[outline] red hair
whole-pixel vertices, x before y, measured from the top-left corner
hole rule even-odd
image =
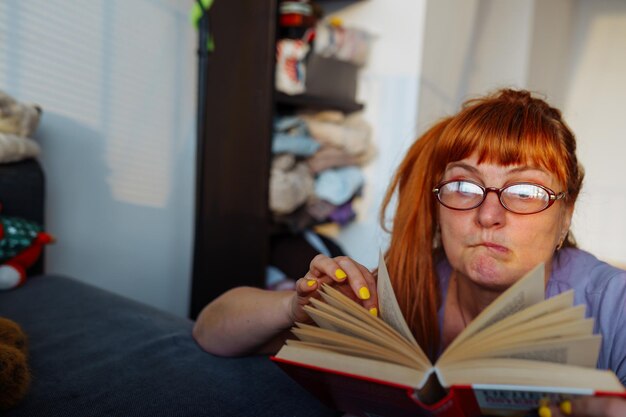
[[[393,196],[397,194],[397,205],[392,227],[390,245],[385,258],[399,304],[418,343],[431,358],[435,357],[439,349],[440,334],[438,320],[438,311],[441,305],[439,281],[435,271],[437,254],[441,252],[440,243],[436,242],[437,218],[437,203],[432,190],[441,179],[448,164],[477,153],[479,162],[487,162],[505,165],[520,164],[537,165],[553,173],[563,187],[567,191],[566,204],[574,204],[580,190],[584,174],[576,158],[576,143],[574,135],[562,119],[560,111],[550,106],[544,101],[531,95],[528,91],[504,89],[485,97],[467,101],[456,115],[442,119],[415,141],[398,168],[386,193],[381,210],[381,224],[385,228],[384,214]],[[573,238],[569,235],[564,245],[575,246]]]

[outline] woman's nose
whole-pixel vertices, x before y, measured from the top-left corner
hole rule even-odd
[[[488,227],[499,226],[505,223],[506,210],[502,205],[496,192],[488,192],[482,204],[478,208],[478,222],[483,227]]]

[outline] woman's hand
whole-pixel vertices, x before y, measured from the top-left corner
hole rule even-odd
[[[317,291],[324,282],[332,285],[341,292],[362,305],[374,316],[378,316],[378,301],[376,287],[376,281],[373,275],[367,268],[348,257],[343,256],[334,258],[330,258],[324,255],[318,255],[311,261],[308,273],[296,282],[296,291],[291,304],[291,317],[293,322],[311,321],[303,308],[312,296],[319,297]]]
[[[550,405],[550,414],[544,413],[553,417],[621,417],[626,416],[626,399],[617,397],[585,397],[562,403],[558,406]],[[541,410],[539,415],[542,416]]]

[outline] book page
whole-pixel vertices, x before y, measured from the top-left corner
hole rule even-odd
[[[477,360],[447,364],[445,368],[437,370],[440,380],[445,387],[456,385],[491,384],[504,385],[524,385],[548,387],[560,387],[590,389],[595,391],[620,392],[626,391],[617,377],[613,372],[591,368],[559,364],[547,362],[518,359],[483,359]]]
[[[364,358],[350,356],[338,353],[305,346],[295,346],[287,344],[283,346],[275,356],[277,358],[301,365],[312,366],[322,369],[354,375],[392,383],[414,388],[421,388],[427,379],[427,373],[400,365]]]
[[[309,337],[304,337],[298,336],[301,340],[287,340],[285,344],[292,346],[299,346],[316,348],[322,350],[327,350],[355,357],[367,358],[401,365],[413,368],[414,366],[411,362],[400,356],[394,355],[390,352],[384,349],[378,348],[373,345],[366,346],[360,345],[356,348],[349,345],[330,345],[324,340],[318,342],[311,338],[311,340],[305,340]]]
[[[499,349],[491,353],[490,357],[512,358],[564,364],[593,368],[596,366],[600,346],[602,339],[600,335],[592,335],[572,338],[558,339],[550,341],[545,341],[524,345],[513,346]]]
[[[476,351],[485,351],[503,345],[508,345],[536,340],[542,340],[587,335],[593,335],[593,319],[584,319],[585,305],[566,308],[560,311],[552,312],[517,325],[518,326],[505,328],[497,332],[493,332],[492,327],[497,328],[503,322],[514,316],[508,318],[497,324],[465,340],[454,349],[445,351],[445,358],[441,358],[438,363],[442,364],[449,360],[461,360],[467,358]],[[554,299],[550,299],[538,304],[547,303]],[[528,309],[536,307],[536,305]]]
[[[377,285],[377,290],[379,305],[380,318],[401,334],[415,346],[419,346],[407,324],[397,301],[385,263],[383,254],[380,252],[379,257],[379,261]]]
[[[423,352],[420,347],[407,339],[379,317],[372,316],[363,306],[357,303],[328,284],[323,284],[319,292],[322,298],[321,300],[310,298],[310,306],[305,307],[305,310],[312,307],[319,311],[335,317],[342,321],[347,322],[383,337],[390,343],[396,345],[398,350],[402,345],[405,352],[411,352],[410,356],[420,362],[422,370],[432,367],[432,364],[427,356]],[[319,326],[341,332],[345,331],[318,314],[316,321]]]
[[[426,369],[431,366],[424,362],[416,352],[409,346],[401,344],[385,335],[375,331],[361,323],[355,323],[338,316],[316,309],[309,305],[303,308],[311,318],[322,328],[334,331],[342,334],[361,339],[385,348],[405,357],[413,362],[417,368]]]
[[[463,362],[470,363],[476,359],[495,358],[511,358],[550,362],[589,367],[595,367],[597,361],[601,340],[601,335],[585,335],[560,338],[529,341],[491,346],[487,346],[482,349],[475,349],[467,353],[465,358],[455,360],[452,356],[444,363],[437,366],[443,370],[454,362]]]
[[[484,329],[516,313],[542,301],[545,299],[545,270],[544,265],[542,262],[514,284],[503,293],[486,308],[462,331],[446,350],[450,350],[461,344],[465,340]],[[445,351],[440,359],[441,361],[445,356]]]
[[[594,323],[592,319],[582,319],[580,320],[539,327],[518,333],[504,332],[504,335],[494,335],[494,337],[489,338],[482,343],[473,344],[469,349],[476,347],[485,349],[494,348],[498,348],[501,346],[511,346],[526,343],[583,336],[592,336]]]
[[[571,290],[554,297],[538,303],[530,307],[512,315],[487,328],[484,329],[465,339],[462,345],[465,346],[472,342],[481,343],[494,337],[507,337],[527,331],[560,323],[585,320],[585,306],[583,305],[572,307],[573,301],[573,291]]]
[[[394,329],[378,317],[373,316],[360,305],[351,300],[339,291],[323,283],[320,294],[324,302],[313,298],[310,299],[310,304],[317,309],[373,331],[392,339],[398,343],[406,346],[420,355],[421,350],[419,350]],[[425,363],[430,364],[430,361],[424,356],[423,358]]]
[[[462,344],[463,350],[459,349],[446,357],[446,361],[440,363],[442,364],[448,361],[469,359],[476,354],[488,354],[499,349],[520,346],[525,346],[534,343],[540,343],[548,341],[561,340],[585,336],[593,336],[593,319],[589,319],[579,321],[556,325],[538,329],[535,331],[526,332],[507,337],[497,338],[489,338],[484,341],[477,340],[470,344]]]

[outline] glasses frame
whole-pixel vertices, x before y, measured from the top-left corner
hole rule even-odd
[[[563,198],[567,195],[566,191],[558,193],[555,192],[549,188],[542,185],[530,182],[518,182],[507,184],[501,188],[493,187],[486,187],[475,181],[463,179],[456,179],[454,180],[444,181],[438,184],[432,191],[435,195],[438,202],[442,205],[452,210],[465,211],[472,210],[482,205],[484,202],[489,192],[495,192],[501,205],[508,211],[520,215],[525,215],[536,214],[546,210],[554,204],[558,200]],[[540,210],[527,213],[515,211],[506,206],[505,202],[502,199],[502,193],[505,189],[517,185],[530,185],[538,187],[542,189],[548,193],[549,199],[546,206]],[[465,182],[473,184],[483,190],[483,195],[481,200],[473,206],[468,208],[457,208],[449,206],[442,201],[440,197],[440,192],[441,188],[450,183],[454,183],[455,182]]]

